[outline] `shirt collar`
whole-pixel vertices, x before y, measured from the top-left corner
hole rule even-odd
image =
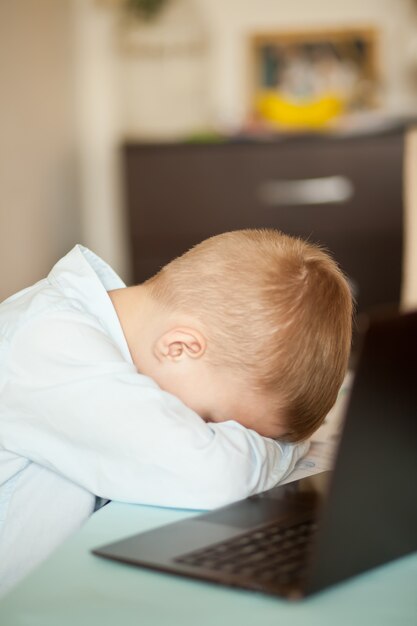
[[[96,317],[107,332],[117,344],[126,360],[132,363],[130,352],[115,309],[107,292],[112,290],[126,287],[125,283],[109,265],[93,252],[87,248],[78,244],[53,267],[48,277],[60,286],[64,291],[66,296],[81,303],[84,310]]]

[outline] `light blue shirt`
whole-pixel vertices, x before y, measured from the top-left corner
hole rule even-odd
[[[233,421],[207,424],[176,397],[161,390],[154,381],[138,372],[133,364],[123,332],[107,291],[123,287],[123,282],[108,265],[88,249],[78,245],[57,263],[46,278],[6,300],[0,306],[0,562],[2,558],[2,541],[11,526],[30,534],[31,519],[25,519],[24,506],[11,506],[12,499],[18,501],[20,487],[36,467],[43,476],[34,489],[26,488],[25,498],[37,500],[44,476],[60,478],[59,489],[63,484],[74,490],[73,498],[83,499],[83,515],[91,512],[93,505],[91,494],[110,499],[143,504],[203,509],[216,507],[272,487],[287,476],[306,449],[306,445],[283,444],[263,437]],[[11,511],[19,511],[19,519],[10,519]]]

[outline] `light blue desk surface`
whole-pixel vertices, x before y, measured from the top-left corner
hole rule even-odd
[[[334,626],[403,626],[417,626],[417,553],[374,570],[300,602],[289,602],[260,594],[227,588],[159,573],[104,560],[92,555],[89,549],[125,536],[171,522],[195,514],[187,511],[111,503],[93,515],[85,526],[62,546],[43,564],[0,602],[0,626],[127,626],[131,625],[156,626],[204,626],[208,625],[225,626],[277,626],[281,625]]]

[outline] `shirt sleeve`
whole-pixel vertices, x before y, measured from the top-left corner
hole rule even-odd
[[[4,447],[60,474],[100,497],[135,503],[202,509],[217,507],[269,488],[288,475],[306,448],[301,445],[283,444],[261,436],[233,421],[207,424],[176,397],[161,390],[153,380],[138,373],[133,365],[125,360],[118,347],[104,331],[97,320],[80,312],[60,312],[33,321],[15,335],[10,353],[9,376],[0,397],[0,442]]]

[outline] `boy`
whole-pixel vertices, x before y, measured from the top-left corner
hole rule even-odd
[[[29,537],[39,518],[48,532],[40,553],[32,558],[37,561],[62,539],[60,515],[51,504],[53,493],[68,495],[76,520],[84,519],[92,510],[91,496],[156,505],[201,508],[212,508],[266,489],[286,477],[306,449],[305,440],[316,430],[333,404],[347,367],[351,336],[352,300],[347,282],[331,258],[317,247],[272,230],[229,232],[206,240],[168,265],[144,284],[126,288],[116,274],[92,252],[78,245],[57,264],[46,279],[6,300],[0,307],[0,552],[16,562],[17,536]],[[41,499],[46,483],[50,492],[49,508]],[[32,506],[30,523],[24,514]],[[24,495],[25,510],[18,506]]]

